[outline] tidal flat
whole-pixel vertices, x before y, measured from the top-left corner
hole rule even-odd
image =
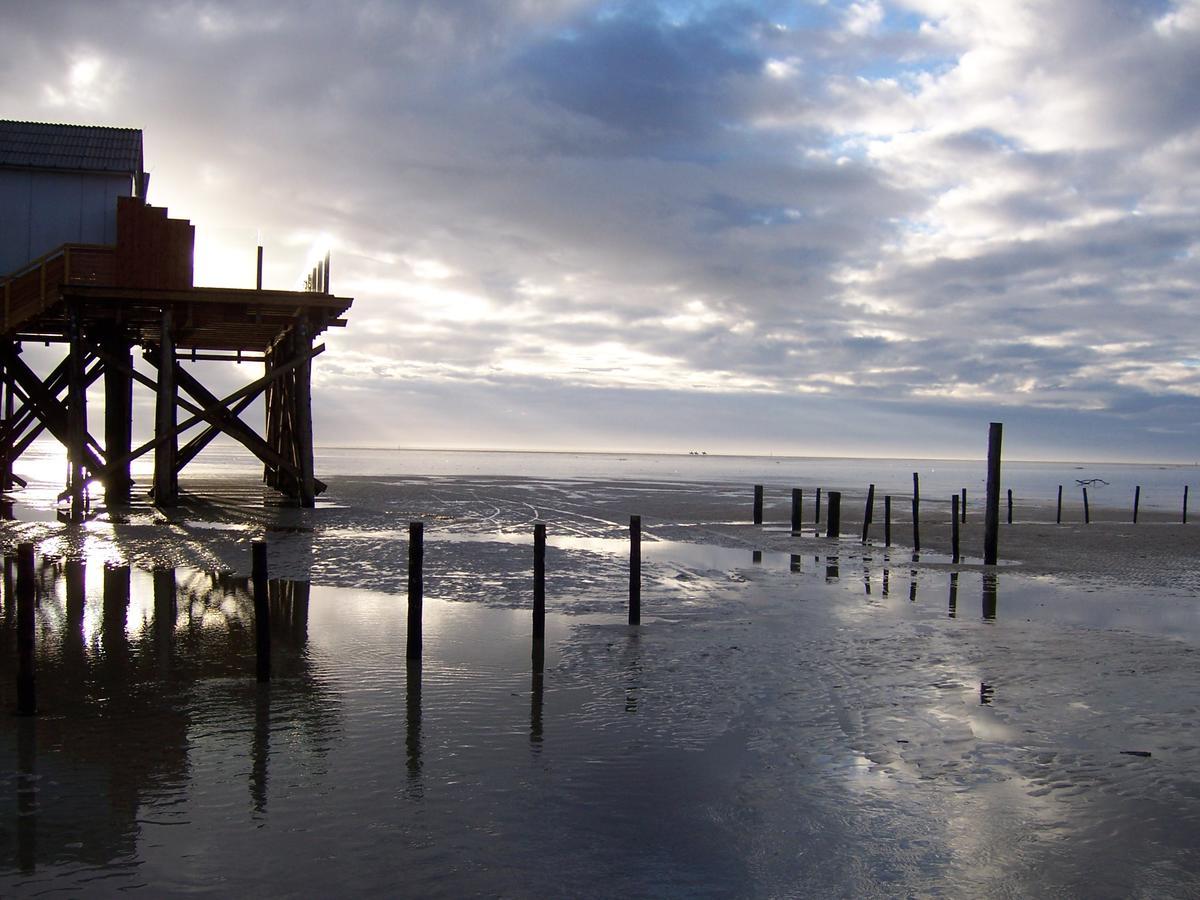
[[[576,478],[329,476],[330,490],[314,511],[277,505],[248,479],[198,480],[170,515],[142,506],[72,525],[32,517],[0,525],[6,554],[22,541],[37,545],[37,717],[0,716],[0,781],[10,804],[0,816],[0,894],[186,894],[498,896],[1195,896],[1200,890],[1200,663],[1194,529],[1160,513],[1132,526],[1114,512],[1088,524],[1053,524],[1054,509],[1028,505],[1001,533],[1001,567],[978,565],[978,508],[969,511],[962,563],[949,560],[947,511],[928,503],[919,554],[898,514],[886,547],[880,517],[863,544],[848,491],[840,539],[827,538],[808,513],[800,535],[789,530],[783,492],[769,496],[766,526],[750,526],[746,484]],[[255,683],[249,542],[266,539],[272,580],[272,680]],[[425,643],[420,665],[405,662],[408,522],[425,522]],[[531,667],[532,522],[547,523],[547,640],[543,671]],[[643,516],[642,625],[626,625],[629,515]],[[0,688],[11,711],[17,653],[11,583],[5,581]]]

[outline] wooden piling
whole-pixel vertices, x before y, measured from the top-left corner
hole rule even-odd
[[[419,521],[410,522],[409,533],[408,578],[408,625],[406,658],[410,660],[419,660],[422,656],[423,558],[423,523]]]
[[[252,579],[255,626],[256,660],[256,677],[258,682],[270,681],[271,665],[270,616],[267,547],[266,541],[253,541],[252,546]]]
[[[69,488],[71,503],[71,521],[81,521],[85,514],[85,493],[86,489],[85,462],[88,435],[87,428],[85,365],[86,360],[78,308],[71,307],[68,318],[67,331],[69,344],[68,367],[68,398],[67,403],[68,429]]]
[[[257,249],[256,280],[256,290],[262,290],[263,284],[263,246],[258,244]]]
[[[1187,524],[1188,504],[1188,495],[1189,489],[1187,485],[1185,485],[1183,494],[1182,515],[1182,524]]]
[[[1140,485],[1135,487],[1135,491],[1133,507],[1133,524],[1136,524],[1138,520],[1138,516],[1140,500]]]
[[[819,525],[821,517],[821,509],[822,489],[818,487],[815,492],[815,505],[814,524]]]
[[[989,424],[985,518],[984,561],[985,565],[996,565],[998,560],[999,508],[999,498],[1001,471],[1001,456],[1003,425],[997,421]]]
[[[952,556],[952,562],[957,564],[960,560],[960,498],[958,494],[954,494],[951,499],[951,524],[952,532],[951,536]]]
[[[161,314],[161,322],[156,405],[156,444],[154,450],[154,501],[156,506],[169,507],[176,505],[178,497],[177,468],[178,442],[176,430],[176,408],[178,393],[175,376],[175,361],[176,357],[171,308],[164,308]]]
[[[131,491],[130,463],[132,410],[133,364],[130,343],[121,337],[113,337],[105,342],[105,350],[113,362],[106,364],[104,371],[105,423],[105,457],[108,467],[104,480],[105,503],[109,506],[125,506],[129,504]]]
[[[1012,489],[1007,489],[1007,524],[1011,526],[1013,515],[1013,498]]]
[[[1082,489],[1083,501],[1084,521],[1085,525],[1090,523],[1090,515],[1087,490],[1085,485]]]
[[[791,519],[791,530],[794,535],[799,535],[802,530],[802,505],[803,493],[802,489],[794,488],[792,492]]]
[[[17,633],[18,655],[17,692],[17,714],[26,716],[37,713],[35,662],[35,598],[36,582],[33,543],[22,543],[18,545],[17,567]]]
[[[828,496],[827,527],[827,532],[826,536],[829,538],[838,538],[840,533],[840,507],[841,493],[837,491],[829,491]]]
[[[961,523],[966,524],[967,508],[967,491],[964,486],[961,490],[961,500],[960,507]]]
[[[913,472],[913,479],[912,512],[913,546],[914,552],[920,552],[919,506],[920,499],[919,488],[919,473]]]
[[[633,625],[640,625],[641,575],[641,515],[631,515],[629,528],[630,536],[629,595],[629,601],[628,624]]]
[[[544,655],[545,619],[545,566],[546,544],[546,525],[538,521],[534,526],[534,593],[532,635],[533,641],[533,659],[536,664]]]
[[[884,525],[885,547],[891,547],[891,517],[892,499],[891,495],[885,495],[884,500]]]
[[[753,524],[758,525],[763,524],[763,512],[764,490],[763,485],[754,485],[753,516]]]
[[[1062,516],[1062,507],[1063,485],[1058,485],[1057,501],[1056,524],[1061,524]]]
[[[862,534],[862,543],[866,543],[869,536],[869,532],[873,519],[873,513],[875,489],[875,485],[870,483],[865,507]]]

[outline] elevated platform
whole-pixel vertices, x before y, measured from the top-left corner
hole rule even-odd
[[[102,481],[109,506],[128,502],[130,495],[129,463],[144,453],[155,452],[154,500],[157,505],[172,506],[178,493],[178,474],[218,433],[232,436],[264,462],[264,481],[307,506],[324,487],[313,474],[310,375],[311,360],[325,348],[312,343],[326,328],[343,326],[353,300],[328,293],[328,258],[311,273],[305,291],[261,290],[261,267],[256,289],[207,288],[192,285],[193,226],[133,197],[118,200],[116,245],[65,244],[0,281],[3,299],[0,339],[3,397],[0,407],[0,484],[6,492],[18,483],[11,466],[38,436],[47,431],[67,447],[71,473],[62,499],[71,499],[71,517],[82,518],[89,503],[87,484]],[[265,375],[226,398],[217,399],[181,361],[262,362]],[[135,382],[156,392],[155,438],[140,448],[131,448],[132,387]],[[68,353],[48,377],[40,378],[21,359],[22,343],[64,344]],[[105,432],[103,444],[88,432],[86,390],[103,376],[105,395]],[[266,396],[266,437],[262,437],[239,417],[259,395]],[[134,369],[131,347],[141,346],[144,358],[158,373],[154,379]],[[200,431],[181,449],[178,436],[195,426]]]

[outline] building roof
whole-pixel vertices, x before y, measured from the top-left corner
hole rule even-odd
[[[0,120],[0,167],[14,167],[129,174],[137,179],[143,171],[142,131],[138,129],[25,122]]]

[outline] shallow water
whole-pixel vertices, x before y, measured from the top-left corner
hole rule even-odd
[[[11,805],[0,817],[0,893],[113,894],[141,886],[151,893],[380,894],[839,896],[1046,894],[1190,896],[1200,889],[1200,755],[1194,692],[1200,631],[1191,598],[1084,592],[1053,580],[911,567],[911,559],[847,544],[827,553],[798,556],[665,541],[644,543],[643,627],[627,627],[619,587],[606,605],[589,600],[594,570],[624,572],[619,540],[560,536],[543,675],[531,669],[528,609],[456,601],[469,577],[429,583],[421,667],[405,664],[405,599],[399,594],[280,581],[272,584],[273,681],[255,684],[252,609],[246,579],[185,569],[151,571],[41,559],[37,627],[40,716],[0,718],[0,784]],[[459,535],[432,548],[426,566],[495,568],[504,560],[528,574],[528,556],[507,537]],[[15,659],[14,617],[6,588],[0,659]],[[12,665],[2,666],[0,692],[12,697]]]

